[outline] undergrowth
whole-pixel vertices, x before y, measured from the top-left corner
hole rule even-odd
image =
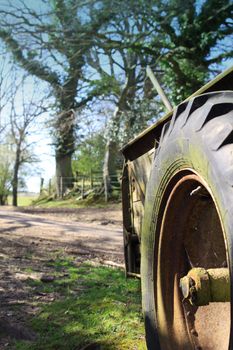
[[[71,198],[55,199],[54,197],[50,196],[43,196],[45,197],[40,197],[32,202],[31,204],[36,207],[47,208],[82,208],[91,207],[102,208],[111,205],[116,205],[122,202],[119,198],[112,198],[106,203],[103,197],[97,198],[91,198],[81,199],[77,201],[77,199],[73,197]]]
[[[89,264],[83,264],[79,267],[75,266],[72,260],[58,260],[53,263],[55,280],[50,283],[44,283],[38,280],[28,280],[28,284],[33,287],[34,293],[39,294],[53,293],[55,295],[59,295],[59,298],[49,302],[38,301],[34,304],[41,310],[30,320],[29,325],[36,332],[37,336],[36,341],[17,341],[15,344],[15,349],[20,350],[78,350],[89,344],[95,343],[99,344],[101,350],[145,350],[144,330],[140,306],[140,285],[138,280],[132,279],[126,280],[123,271],[106,267],[94,267]]]

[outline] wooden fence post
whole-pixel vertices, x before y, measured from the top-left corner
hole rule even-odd
[[[92,170],[91,168],[90,177],[90,188],[93,189],[93,177]]]
[[[82,179],[82,183],[81,194],[83,200],[84,198],[84,192],[85,180],[83,175]]]
[[[63,178],[61,175],[60,180],[60,197],[63,198]]]
[[[48,191],[50,196],[52,192],[52,190],[51,186],[52,188],[51,183],[51,179],[49,179],[49,186]]]
[[[44,178],[41,178],[40,181],[40,196],[42,194],[44,182]]]

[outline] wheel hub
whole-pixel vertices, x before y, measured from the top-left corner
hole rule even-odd
[[[203,268],[192,268],[188,273],[188,274],[180,279],[180,286],[184,299],[189,301],[191,305],[199,306],[203,306],[207,305],[211,302],[230,302],[230,276],[228,268],[223,268],[209,269],[207,270]]]
[[[226,242],[219,215],[213,198],[208,188],[198,175],[186,172],[184,176],[180,176],[173,185],[165,205],[162,209],[162,221],[159,235],[157,264],[157,283],[155,287],[156,293],[156,306],[161,349],[166,350],[176,349],[189,350],[194,349],[217,350],[227,350],[229,345],[230,323],[230,289],[227,251]]]

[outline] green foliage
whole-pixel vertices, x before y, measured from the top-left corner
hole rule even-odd
[[[135,50],[141,50],[148,54],[156,58],[154,67],[162,71],[161,78],[170,94],[170,97],[174,104],[177,104],[203,85],[210,77],[211,70],[215,73],[222,69],[221,63],[225,60],[232,57],[232,45],[226,45],[226,38],[232,43],[232,16],[233,6],[231,0],[205,0],[200,2],[193,0],[184,2],[180,0],[160,1],[156,1],[151,8],[151,1],[149,0],[144,2],[144,10],[143,14],[144,20],[150,21],[151,25],[154,30],[148,37],[147,41],[143,40],[138,41]]]
[[[103,95],[105,96],[114,95],[118,96],[120,93],[120,85],[116,78],[114,76],[110,76],[107,74],[102,74],[101,79],[94,79],[90,82],[90,86],[93,87],[93,93],[95,96],[99,96]]]
[[[145,350],[144,330],[140,308],[140,284],[138,280],[126,280],[123,272],[119,270],[105,267],[93,267],[85,263],[78,268],[71,259],[64,260],[60,259],[51,263],[54,267],[56,279],[48,285],[38,281],[29,280],[28,283],[32,286],[35,293],[58,293],[63,296],[60,300],[45,304],[39,303],[40,311],[31,321],[31,325],[38,335],[37,341],[32,342],[16,341],[16,350],[39,350],[80,349],[85,346],[94,342],[100,344],[102,350]]]
[[[90,174],[91,171],[96,172],[101,172],[103,167],[103,163],[105,151],[105,140],[102,133],[98,132],[86,138],[83,142],[79,144],[77,149],[74,155],[72,164],[74,172],[85,174]]]
[[[5,145],[0,145],[0,205],[2,205],[6,204],[8,195],[9,195],[11,187],[11,183],[13,175],[12,160],[13,162],[13,154],[9,147]]]
[[[207,68],[199,67],[196,66],[196,63],[189,59],[176,59],[176,64],[180,72],[180,73],[174,71],[174,64],[167,61],[161,61],[161,67],[164,71],[164,76],[163,74],[162,80],[168,91],[169,96],[174,105],[178,104],[185,99],[190,95],[201,87],[207,81],[208,73]]]
[[[19,1],[16,6],[17,10],[17,16],[14,4],[0,5],[0,38],[5,44],[15,60],[25,71],[47,83],[54,98],[54,107],[55,113],[52,125],[53,144],[55,147],[57,176],[72,177],[71,162],[71,157],[75,149],[75,131],[76,115],[75,110],[84,106],[95,97],[103,94],[109,86],[103,74],[103,84],[101,79],[94,81],[92,77],[93,71],[87,70],[87,58],[92,47],[96,45],[99,33],[105,30],[107,24],[113,17],[115,9],[111,7],[108,1],[100,1],[97,5],[95,0],[88,1],[52,0],[47,2],[41,1],[35,7],[31,1],[27,4]],[[64,165],[65,159],[70,159]],[[34,33],[40,33],[39,37]]]
[[[11,182],[11,178],[12,174],[9,168],[9,165],[5,164],[0,164],[0,205],[4,205],[6,203],[7,199],[8,196],[10,192]]]
[[[132,102],[130,111],[123,111],[121,117],[121,126],[118,135],[121,147],[127,143],[130,140],[137,136],[141,132],[153,121],[153,122],[160,117],[162,110],[163,112],[163,107],[160,102],[150,100],[146,98],[140,99],[139,98]]]
[[[34,200],[36,199],[36,195],[27,195],[19,193],[18,196],[18,204],[17,202],[18,207],[23,207],[21,206],[25,207],[30,206],[32,205]],[[12,205],[12,197],[10,194],[8,197],[8,204]]]

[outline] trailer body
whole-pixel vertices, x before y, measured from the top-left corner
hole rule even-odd
[[[141,277],[142,309],[144,314],[146,341],[148,350],[191,350],[196,349],[227,350],[233,349],[233,291],[233,115],[233,66],[204,86],[127,144],[122,150],[124,161],[122,183],[123,227],[126,276]]]
[[[166,123],[171,120],[173,113],[178,113],[183,107],[185,103],[181,103],[177,108],[167,114],[153,125],[140,134],[133,140],[128,143],[122,150],[124,158],[124,164],[122,180],[123,225],[124,235],[125,266],[127,275],[140,275],[140,258],[141,260],[140,246],[145,205],[147,184],[150,176],[153,161],[156,156],[156,149],[158,148],[162,132]],[[197,96],[208,93],[219,91],[233,91],[233,66],[215,78],[193,94],[183,102],[186,102]]]

